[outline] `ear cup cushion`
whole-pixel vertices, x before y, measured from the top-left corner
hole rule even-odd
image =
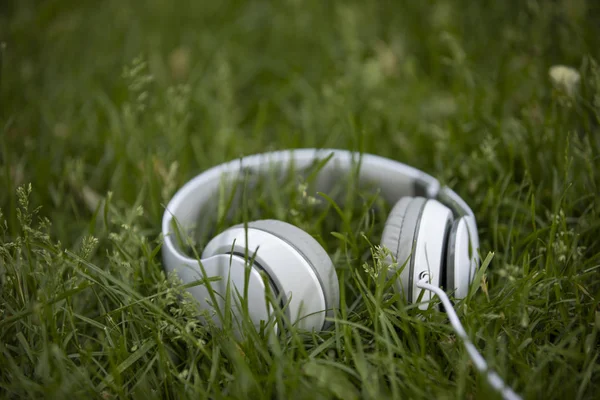
[[[258,220],[248,223],[248,228],[258,229],[272,234],[283,240],[295,248],[309,263],[313,268],[322,286],[325,297],[328,310],[326,315],[332,317],[333,313],[332,309],[339,307],[339,281],[332,260],[320,244],[309,234],[303,230],[291,224],[277,220]]]
[[[403,265],[411,255],[417,229],[417,224],[421,211],[425,204],[426,199],[419,197],[414,198],[410,197],[404,197],[394,205],[388,217],[382,234],[381,245],[389,249],[399,265]]]
[[[399,268],[406,264],[400,275],[405,294],[409,302],[412,301],[410,291],[410,277],[412,277],[413,262],[411,256],[414,250],[418,228],[418,223],[426,203],[427,199],[420,197],[405,197],[398,201],[390,212],[384,228],[381,241],[381,245],[387,247],[391,252],[397,263]]]

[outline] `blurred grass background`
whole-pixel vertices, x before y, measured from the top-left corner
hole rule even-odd
[[[461,177],[456,169],[488,136],[494,138],[514,118],[549,100],[548,67],[558,63],[579,67],[586,55],[598,48],[597,23],[600,11],[593,1],[479,2],[358,2],[284,1],[280,2],[128,1],[83,2],[26,0],[3,2],[2,35],[7,46],[4,57],[2,101],[5,124],[4,157],[23,177],[6,188],[4,197],[14,196],[14,186],[27,180],[41,189],[35,195],[51,212],[79,215],[79,209],[59,185],[65,174],[80,174],[78,184],[66,189],[76,191],[84,181],[100,194],[110,190],[130,202],[149,178],[138,166],[153,158],[166,168],[176,160],[181,171],[175,178],[175,188],[200,169],[238,155],[278,148],[322,146],[349,147],[361,140],[366,150],[399,159],[447,179]],[[118,116],[124,104],[132,100],[128,88],[132,83],[122,77],[123,68],[142,55],[154,80],[139,92],[145,92],[157,118],[142,118],[128,122]],[[154,201],[151,216],[155,221],[163,211]],[[186,85],[184,94],[166,90],[178,84]]]
[[[483,255],[492,250],[497,256],[481,287],[486,290],[464,305],[466,324],[503,374],[530,398],[593,398],[598,390],[598,307],[599,161],[600,73],[596,63],[600,46],[600,3],[592,0],[520,1],[258,1],[140,1],[4,0],[0,5],[0,41],[4,44],[0,92],[0,207],[5,217],[2,276],[5,323],[1,325],[2,376],[0,389],[7,397],[38,396],[50,385],[50,397],[68,393],[128,396],[143,388],[155,396],[240,396],[245,393],[284,397],[318,396],[309,389],[323,372],[285,378],[265,373],[279,364],[260,358],[240,361],[225,350],[226,345],[210,342],[206,366],[199,365],[194,378],[176,378],[199,361],[187,358],[186,346],[176,348],[184,366],[169,366],[164,354],[149,348],[129,365],[131,347],[110,352],[107,337],[97,338],[85,360],[71,366],[72,338],[79,332],[94,332],[114,311],[126,320],[136,308],[122,310],[115,283],[105,276],[100,287],[114,303],[97,294],[86,311],[68,301],[86,278],[68,285],[60,277],[46,282],[39,276],[53,266],[67,275],[82,262],[60,260],[61,248],[70,249],[93,264],[124,280],[131,275],[112,270],[127,261],[137,280],[127,289],[148,297],[161,282],[159,253],[150,251],[159,234],[163,207],[177,188],[204,169],[245,154],[295,147],[359,148],[422,168],[457,190],[475,210],[481,229]],[[415,328],[402,325],[408,332],[420,332],[420,344],[403,343],[404,360],[389,372],[378,348],[372,353],[382,387],[371,390],[356,361],[339,361],[351,371],[337,390],[317,385],[323,398],[351,393],[342,388],[358,387],[362,398],[401,393],[410,398],[487,398],[491,393],[470,369],[459,343],[450,354],[434,347],[441,337],[451,340],[452,334],[443,327],[444,316],[425,323],[403,308],[399,311]],[[30,234],[19,210],[18,187],[31,183],[30,205],[51,221],[42,238]],[[578,70],[582,81],[575,97],[550,82],[549,68],[562,63]],[[134,330],[117,331],[125,340],[142,341],[148,320],[141,320]],[[281,365],[298,372],[308,356],[281,356]],[[40,372],[53,356],[65,362],[64,375]],[[68,304],[57,307],[44,302],[40,294],[64,294]],[[83,315],[53,338],[48,331],[64,323],[64,315]],[[434,348],[429,361],[440,368],[423,372],[417,359]],[[40,304],[47,305],[48,326],[32,318]],[[37,243],[53,256],[27,251],[29,241]],[[129,243],[122,259],[107,256],[119,251],[119,240]],[[127,368],[137,362],[149,368],[143,376]],[[120,387],[113,382],[119,374],[128,375]],[[94,360],[94,351],[112,355]],[[82,372],[69,381],[73,367]],[[135,233],[119,231],[124,223]]]

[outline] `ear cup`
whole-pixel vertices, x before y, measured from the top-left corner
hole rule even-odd
[[[447,259],[446,264],[446,277],[447,290],[454,291],[454,297],[458,299],[465,298],[468,293],[469,286],[473,278],[471,271],[475,262],[471,256],[469,251],[477,251],[474,249],[469,249],[470,241],[470,233],[465,218],[460,218],[453,223],[449,233]]]
[[[265,272],[282,300],[282,304],[287,304],[286,312],[292,323],[303,329],[320,330],[327,326],[324,318],[334,316],[333,309],[339,306],[339,292],[337,275],[330,257],[314,238],[304,231],[290,224],[274,220],[261,220],[247,223],[247,233],[244,225],[236,225],[220,233],[207,244],[202,254],[202,260],[209,260],[219,255],[228,254],[243,259],[247,251],[248,258],[253,260],[252,269]],[[248,307],[264,307],[256,301]],[[239,292],[243,293],[242,287],[238,287]],[[258,326],[261,321],[254,321]]]
[[[450,209],[435,200],[418,197],[413,198],[404,197],[394,206],[389,215],[382,235],[381,244],[390,250],[397,263],[399,268],[403,268],[396,286],[397,290],[403,293],[408,302],[415,302],[419,297],[421,290],[416,287],[418,280],[426,273],[429,277],[430,283],[440,286],[441,280],[446,279],[444,268],[447,244],[447,235],[452,222],[452,213]],[[422,300],[429,300],[430,292],[425,292]],[[390,271],[391,275],[396,271]]]
[[[303,230],[291,224],[277,220],[260,220],[248,223],[248,228],[258,229],[273,234],[286,242],[292,246],[304,257],[314,270],[324,291],[327,307],[327,317],[333,317],[333,309],[339,307],[339,283],[336,271],[328,254],[318,242],[309,234]]]
[[[387,219],[383,232],[381,240],[381,245],[388,248],[397,264],[398,268],[403,268],[400,274],[396,287],[405,297],[410,302],[412,302],[412,295],[411,284],[413,273],[413,259],[411,256],[415,250],[418,222],[425,205],[426,199],[421,198],[404,197],[394,205]],[[390,271],[391,275],[397,271]],[[392,259],[387,261],[391,263]]]
[[[391,252],[399,266],[405,265],[413,251],[413,247],[416,234],[417,223],[427,199],[421,198],[404,197],[394,205],[389,215],[384,228],[381,241],[381,245],[387,247]]]

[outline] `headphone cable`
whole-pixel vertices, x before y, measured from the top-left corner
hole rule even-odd
[[[487,363],[470,340],[459,319],[447,295],[442,289],[427,282],[428,276],[426,276],[418,282],[416,286],[422,289],[428,290],[436,294],[440,299],[443,304],[452,326],[457,334],[462,340],[471,359],[478,370],[485,375],[490,385],[500,393],[505,400],[521,400],[520,396],[514,392],[511,388],[507,386],[499,375],[488,367]]]

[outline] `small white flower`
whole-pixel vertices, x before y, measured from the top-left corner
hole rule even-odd
[[[178,376],[181,380],[187,379],[189,372],[189,370],[187,369],[185,369],[179,373]]]
[[[576,91],[581,78],[580,73],[574,68],[562,65],[554,65],[549,70],[549,75],[552,82],[556,87],[563,90],[567,95],[572,96],[574,95]]]

